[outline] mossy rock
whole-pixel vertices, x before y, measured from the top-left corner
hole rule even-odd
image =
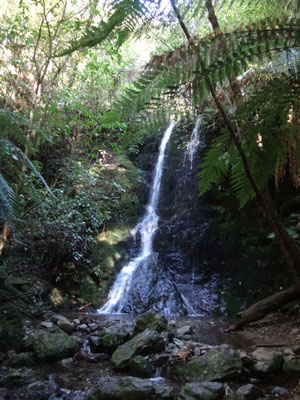
[[[100,339],[98,347],[99,346],[98,350],[101,351],[113,352],[118,346],[124,343],[125,343],[125,341],[129,339],[129,332],[124,330],[116,331],[102,330],[98,335]]]
[[[164,349],[164,342],[162,336],[161,337],[157,331],[150,330],[146,330],[133,338],[127,342],[117,348],[113,354],[111,359],[113,366],[116,370],[123,370],[127,368],[130,360],[134,357],[138,355],[144,355],[152,353],[158,353]]]
[[[174,399],[173,388],[147,379],[142,379],[128,376],[127,377],[110,378],[109,380],[103,380],[96,390],[89,398],[89,400],[128,400],[157,400],[161,399],[168,400]]]
[[[0,310],[0,318],[1,322],[0,327],[0,345],[1,351],[5,352],[11,349],[19,350],[21,348],[21,344],[23,336],[23,322],[21,316],[17,314],[14,310],[8,308],[5,310]]]
[[[34,353],[30,352],[23,352],[25,353],[20,353],[12,356],[7,362],[7,365],[11,367],[30,367],[34,366],[35,362],[35,358]]]
[[[34,354],[38,361],[42,362],[53,361],[57,361],[65,358],[72,357],[77,350],[78,346],[77,342],[71,337],[57,327],[53,327],[48,329],[48,331],[42,331],[31,335],[31,339],[28,342],[31,340],[31,344],[33,349]]]
[[[31,384],[39,379],[39,375],[34,371],[30,369],[24,368],[20,368],[22,369],[13,370],[9,371],[5,376],[0,379],[0,387],[5,387],[10,389],[11,388],[20,387]]]
[[[140,315],[136,321],[134,328],[133,335],[136,335],[142,332],[147,329],[156,330],[154,331],[160,332],[167,331],[168,329],[168,324],[167,320],[164,316],[157,313],[151,312],[150,312]]]
[[[153,376],[154,375],[155,369],[144,357],[141,356],[137,356],[135,357],[129,361],[129,365],[130,373],[134,376],[141,378],[149,378]]]
[[[175,365],[169,368],[168,375],[183,383],[198,381],[208,381],[230,379],[234,379],[240,377],[242,372],[243,366],[242,362],[237,352],[229,346],[225,344],[226,345],[217,346],[208,350],[203,356],[182,364]]]

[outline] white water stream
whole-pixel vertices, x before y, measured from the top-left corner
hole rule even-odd
[[[99,314],[115,313],[121,313],[123,307],[126,303],[128,293],[130,289],[134,272],[152,255],[152,247],[154,235],[158,225],[159,218],[157,214],[157,208],[159,197],[166,148],[176,123],[177,122],[171,122],[164,134],[160,145],[159,154],[155,168],[154,177],[151,189],[149,202],[146,208],[146,211],[141,222],[137,224],[134,230],[135,235],[139,232],[141,236],[141,247],[138,255],[127,264],[119,273],[111,290],[110,290],[107,302],[98,311]]]
[[[203,119],[203,116],[200,116],[197,120],[195,126],[191,135],[190,141],[187,147],[186,155],[188,156],[189,161],[190,165],[190,169],[193,169],[193,164],[194,156],[196,152],[197,148],[200,143],[199,132],[199,127]]]

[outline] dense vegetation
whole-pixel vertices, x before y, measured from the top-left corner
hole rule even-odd
[[[235,194],[241,207],[255,207],[255,222],[249,220],[249,225],[258,224],[263,214],[271,228],[259,229],[243,241],[256,246],[262,240],[262,249],[269,248],[270,240],[277,239],[284,259],[297,281],[300,276],[299,222],[299,100],[300,34],[298,1],[248,1],[244,0],[200,1],[121,0],[112,2],[97,0],[82,1],[12,0],[0,12],[1,61],[0,67],[0,154],[1,268],[8,274],[26,276],[34,275],[39,278],[38,293],[44,281],[50,286],[51,298],[56,305],[66,297],[75,302],[96,304],[125,257],[124,245],[139,211],[141,176],[135,162],[146,137],[154,134],[171,118],[185,118],[201,113],[216,126],[209,139],[211,143],[199,174],[199,194],[214,190],[212,204],[224,232],[247,225],[247,214],[240,213],[231,191]]]

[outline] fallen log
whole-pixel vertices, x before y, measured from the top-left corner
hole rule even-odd
[[[230,326],[226,330],[226,332],[231,332],[239,329],[244,326],[261,319],[266,315],[271,312],[277,310],[284,305],[294,300],[300,296],[299,285],[294,285],[286,289],[281,291],[258,302],[254,304],[247,309],[242,311],[237,314],[240,319],[238,322]]]

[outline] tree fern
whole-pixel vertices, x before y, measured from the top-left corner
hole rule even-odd
[[[12,141],[31,149],[30,143],[24,134],[23,129],[31,127],[31,125],[26,118],[16,113],[0,109],[0,156],[1,164],[6,166],[6,175],[9,175],[7,171],[9,170],[13,171],[11,175],[13,174],[17,175],[14,171],[19,170],[21,166],[28,168],[43,185],[53,197],[53,193],[40,173],[26,154],[22,151],[20,147],[13,143]],[[18,199],[11,187],[7,182],[7,176],[4,178],[3,174],[0,174],[0,214],[10,227],[15,229],[16,222],[20,220],[20,208],[18,203]]]
[[[17,200],[14,192],[8,184],[0,172],[0,214],[10,227],[14,229],[16,222],[18,219],[19,212]]]
[[[106,21],[102,20],[98,26],[93,26],[89,28],[81,39],[72,43],[70,48],[60,53],[59,56],[62,56],[70,54],[75,51],[94,46],[103,42],[108,38],[113,39],[117,47],[121,46],[132,34],[139,35],[141,31],[145,31],[151,21],[156,15],[159,9],[162,0],[146,0],[143,2],[136,0],[122,0],[112,2],[110,8],[108,17]]]
[[[214,86],[233,76],[239,75],[248,69],[252,63],[262,63],[275,54],[290,48],[298,48],[300,44],[300,21],[288,20],[284,19],[269,26],[266,20],[251,25],[250,29],[221,34],[215,37],[195,38],[188,44],[160,56],[155,56],[148,64],[143,75],[131,88],[126,90],[124,95],[115,103],[114,110],[104,118],[107,123],[118,114],[120,119],[128,118],[133,113],[137,114],[154,98],[163,97],[166,93],[170,93],[174,96],[180,96],[182,92],[192,81],[197,83],[193,85],[195,91],[194,98],[198,103],[208,94],[205,77],[208,76]],[[198,60],[205,60],[205,69],[201,68]],[[176,62],[176,66],[174,71],[174,58]]]
[[[296,185],[300,185],[299,166],[300,168],[299,136],[297,123],[289,122],[289,114],[292,108],[295,113],[294,117],[297,122],[300,106],[300,89],[298,84],[300,77],[298,56],[286,63],[276,62],[272,70],[268,69],[264,71],[264,84],[252,94],[235,115],[242,125],[247,126],[247,134],[241,136],[241,146],[247,157],[251,172],[259,189],[263,189],[275,172],[289,162],[291,145],[294,150],[293,154],[294,170],[291,177]],[[254,192],[242,166],[236,148],[229,143],[229,135],[225,133],[216,139],[204,157],[199,176],[199,184],[201,193],[207,191],[213,184],[218,182],[222,174],[229,173],[232,187],[240,203],[241,207],[255,196]],[[290,66],[291,62],[293,66],[293,74]]]

